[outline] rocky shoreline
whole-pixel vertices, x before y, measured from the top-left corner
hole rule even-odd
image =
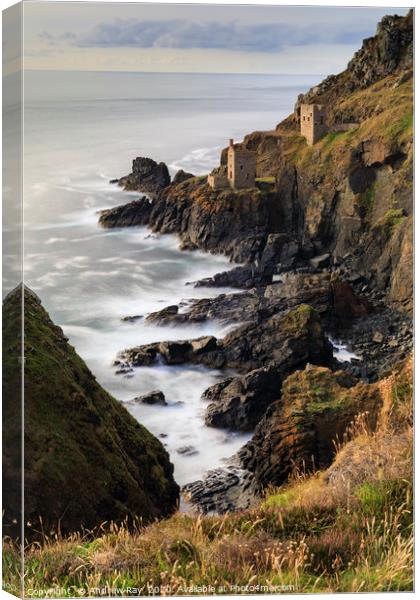
[[[191,504],[204,512],[221,512],[248,507],[260,490],[270,485],[283,485],[295,467],[323,468],[332,463],[335,442],[342,440],[353,420],[362,412],[373,426],[381,410],[377,383],[412,352],[412,141],[409,127],[412,68],[412,13],[404,17],[386,18],[379,24],[377,34],[363,45],[343,73],[329,78],[299,98],[294,113],[270,132],[253,132],[238,146],[256,153],[257,177],[254,188],[213,190],[205,178],[178,171],[172,182],[166,165],[141,157],[134,159],[132,174],[113,181],[126,189],[148,194],[137,201],[102,212],[98,221],[105,227],[148,225],[152,232],[177,234],[182,250],[198,249],[229,256],[239,266],[191,285],[214,287],[230,286],[242,291],[188,302],[186,306],[172,305],[145,316],[146,322],[173,326],[217,320],[235,327],[221,339],[209,336],[189,340],[167,341],[124,349],[115,360],[116,374],[162,362],[169,365],[193,363],[236,372],[204,392],[206,425],[254,434],[228,467],[210,472],[204,479],[183,488]],[[352,130],[333,130],[311,148],[299,134],[297,122],[300,102],[328,104],[330,121],[340,124],[343,119],[357,124]],[[340,361],[330,339],[342,343],[357,356],[348,362]],[[388,108],[392,105],[406,111],[402,118]],[[221,164],[226,164],[226,150],[222,151]]]

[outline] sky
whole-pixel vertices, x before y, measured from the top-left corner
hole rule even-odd
[[[344,69],[353,54],[360,46],[363,39],[374,34],[377,22],[386,14],[405,14],[408,10],[400,7],[334,7],[214,5],[135,4],[109,3],[36,2],[24,2],[24,64],[27,69],[126,71],[161,72],[323,74],[337,73]]]

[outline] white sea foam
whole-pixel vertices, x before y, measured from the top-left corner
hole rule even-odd
[[[220,337],[232,328],[216,321],[179,327],[148,325],[144,318],[131,323],[120,321],[126,315],[145,315],[186,298],[208,297],[238,290],[186,287],[184,283],[211,276],[231,266],[226,257],[178,251],[179,240],[175,236],[153,235],[144,227],[109,230],[97,227],[98,211],[139,198],[139,193],[128,193],[107,181],[130,172],[132,159],[138,156],[148,156],[169,165],[172,172],[182,168],[195,174],[205,174],[219,163],[220,152],[229,137],[240,139],[251,129],[271,129],[293,105],[297,95],[316,83],[316,78],[302,79],[294,89],[284,77],[130,74],[54,72],[28,72],[25,76],[25,241],[26,283],[38,293],[54,321],[61,326],[102,385],[120,400],[125,401],[156,388],[161,389],[168,397],[169,407],[130,405],[129,410],[156,435],[164,432],[178,482],[185,483],[197,478],[235,452],[247,438],[204,426],[203,418],[206,405],[200,398],[202,391],[226,374],[200,367],[159,367],[136,369],[130,378],[116,375],[112,363],[117,353],[125,347],[166,339],[184,339],[210,334]],[[182,445],[195,445],[199,454],[187,457],[175,452]],[[4,280],[13,280],[12,265]],[[6,240],[5,255],[13,253]]]

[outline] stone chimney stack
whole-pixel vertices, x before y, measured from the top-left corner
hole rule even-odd
[[[229,140],[229,146],[232,147],[233,147],[234,141],[232,138]]]

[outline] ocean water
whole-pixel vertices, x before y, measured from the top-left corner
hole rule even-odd
[[[163,390],[169,406],[126,405],[133,415],[165,443],[175,466],[175,476],[180,485],[197,479],[208,469],[223,464],[250,436],[206,427],[203,419],[205,404],[200,398],[203,391],[224,376],[221,372],[193,366],[137,368],[131,377],[116,375],[112,363],[119,351],[130,346],[166,339],[182,339],[208,334],[220,336],[227,330],[219,322],[183,327],[158,327],[145,324],[143,318],[131,324],[120,319],[128,315],[143,315],[188,298],[210,296],[229,290],[195,289],[187,283],[229,268],[226,257],[179,251],[176,236],[153,236],[146,228],[104,230],[97,226],[98,210],[130,201],[139,195],[124,192],[107,182],[130,172],[132,159],[137,156],[148,156],[168,164],[172,173],[181,168],[202,175],[218,164],[220,152],[229,138],[242,139],[243,135],[254,130],[271,129],[291,111],[297,96],[319,80],[319,75],[311,77],[229,75],[45,72],[26,72],[25,79],[24,142],[25,282],[39,295],[54,321],[59,324],[102,385],[120,401],[125,402],[138,395],[156,389]],[[197,453],[188,457],[177,452],[181,446],[192,446]]]

